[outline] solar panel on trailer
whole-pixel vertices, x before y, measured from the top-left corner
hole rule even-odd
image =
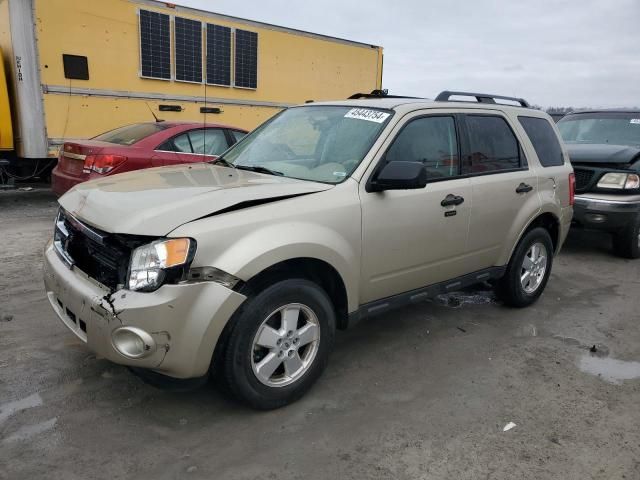
[[[257,88],[257,50],[258,34],[254,32],[237,29],[235,37],[235,86],[249,88]]]
[[[207,66],[206,64],[207,83],[221,85],[231,85],[231,28],[218,25],[207,24],[207,45],[206,49],[207,55]]]
[[[195,82],[201,83],[202,79],[202,40],[201,33],[202,31],[201,22],[184,18],[175,17],[175,70],[176,80]]]
[[[140,24],[141,75],[145,77],[164,79],[171,79],[170,31],[170,19],[169,15],[144,10],[140,10],[139,20]]]

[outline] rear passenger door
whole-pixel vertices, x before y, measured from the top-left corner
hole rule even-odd
[[[540,203],[537,193],[538,186],[536,173],[529,165],[519,140],[507,117],[498,112],[489,113],[468,113],[464,115],[463,129],[465,133],[462,173],[470,178],[474,202],[469,231],[469,272],[507,263],[503,259],[505,250],[510,251],[525,225],[539,211]]]

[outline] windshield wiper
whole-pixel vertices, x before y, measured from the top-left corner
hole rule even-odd
[[[236,166],[234,164],[229,162],[221,156],[217,158],[207,163],[209,163],[215,165],[219,165],[227,167],[234,168],[235,170]]]
[[[285,175],[281,172],[273,170],[267,168],[262,166],[252,165],[236,165],[235,168],[245,170],[247,170],[259,173],[263,173],[273,175],[282,176]]]

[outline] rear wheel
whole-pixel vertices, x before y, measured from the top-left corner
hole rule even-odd
[[[548,231],[538,226],[526,233],[517,245],[508,265],[504,276],[497,285],[497,292],[501,299],[508,305],[515,307],[525,307],[535,302],[543,292],[549,277],[553,260],[553,244]]]
[[[315,283],[301,279],[292,279],[276,283],[245,301],[232,320],[232,329],[228,337],[223,363],[223,378],[230,392],[238,399],[257,409],[272,409],[286,405],[300,398],[316,381],[326,366],[335,334],[335,312],[327,294]]]
[[[615,253],[620,256],[633,259],[640,258],[640,216],[638,216],[633,224],[630,225],[619,233],[614,234],[613,239],[613,244]]]

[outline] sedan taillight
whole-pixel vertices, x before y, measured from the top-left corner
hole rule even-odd
[[[92,171],[101,174],[106,174],[127,160],[127,157],[118,155],[104,154],[99,154],[97,155],[89,155],[85,158],[83,170],[87,173]]]

